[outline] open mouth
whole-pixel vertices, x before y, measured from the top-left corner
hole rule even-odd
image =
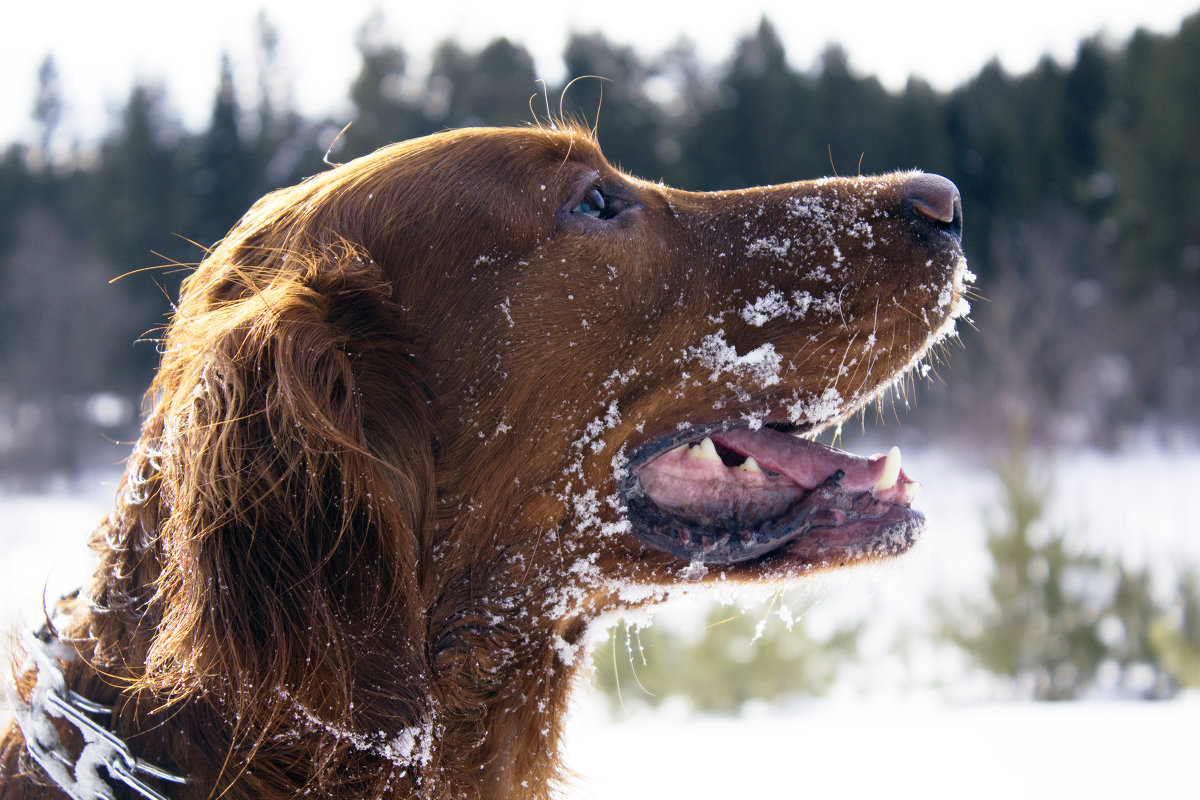
[[[634,534],[645,542],[689,562],[729,564],[780,557],[807,564],[841,563],[876,556],[894,555],[909,548],[924,527],[924,516],[909,506],[920,485],[902,472],[898,448],[867,459],[768,427],[761,428],[713,426],[693,429],[650,443],[634,452],[620,486]]]

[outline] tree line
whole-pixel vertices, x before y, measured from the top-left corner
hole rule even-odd
[[[924,389],[916,420],[956,434],[1001,435],[1014,417],[1029,418],[1040,435],[1115,444],[1133,426],[1194,426],[1200,369],[1200,180],[1200,21],[1197,14],[1170,36],[1139,32],[1119,46],[1086,39],[1068,66],[1047,58],[1026,74],[1009,75],[995,62],[954,90],[941,93],[915,77],[898,93],[852,70],[845,51],[831,45],[809,70],[795,70],[769,20],[736,43],[726,63],[705,65],[686,41],[652,57],[598,34],[573,35],[563,51],[567,76],[604,76],[539,90],[532,57],[522,46],[501,37],[474,51],[448,40],[435,50],[429,70],[417,74],[403,48],[383,37],[379,19],[367,20],[359,34],[360,71],[348,89],[352,118],[304,118],[289,100],[275,30],[260,18],[257,85],[240,87],[226,58],[207,128],[191,132],[173,115],[165,89],[152,83],[136,84],[100,144],[61,152],[63,101],[52,57],[36,74],[35,142],[7,146],[0,161],[0,466],[72,466],[95,429],[120,434],[157,360],[155,342],[185,273],[261,194],[327,168],[321,159],[348,160],[387,143],[451,127],[531,123],[545,107],[595,123],[605,155],[632,173],[688,189],[722,189],[820,176],[918,167],[953,178],[963,193],[968,257],[979,280],[974,329],[962,331],[967,353],[950,352],[939,383]]]

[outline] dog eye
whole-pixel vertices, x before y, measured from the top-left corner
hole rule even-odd
[[[597,187],[592,187],[585,195],[584,199],[571,210],[571,214],[582,214],[603,220],[610,219],[616,215],[617,210]]]

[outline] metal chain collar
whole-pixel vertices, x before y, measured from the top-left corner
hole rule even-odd
[[[37,680],[27,704],[15,693],[15,716],[26,742],[26,750],[55,783],[74,800],[116,800],[111,780],[120,782],[147,800],[170,800],[139,778],[140,774],[177,784],[186,784],[188,779],[136,758],[123,740],[87,715],[111,715],[113,709],[87,699],[68,688],[61,664],[77,659],[74,650],[61,643],[48,624],[38,632],[28,632],[24,638],[31,663],[26,663],[26,669],[36,668]],[[73,756],[61,740],[53,719],[63,720],[76,727],[85,743],[78,754]],[[100,772],[102,766],[108,777]]]

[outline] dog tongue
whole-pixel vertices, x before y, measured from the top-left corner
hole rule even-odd
[[[739,428],[710,435],[714,442],[742,455],[754,458],[760,467],[783,475],[804,488],[816,487],[840,470],[844,474],[839,483],[843,490],[852,492],[871,491],[883,500],[908,505],[921,485],[899,470],[899,451],[895,448],[886,456],[882,455],[866,458],[767,428],[752,430]]]

